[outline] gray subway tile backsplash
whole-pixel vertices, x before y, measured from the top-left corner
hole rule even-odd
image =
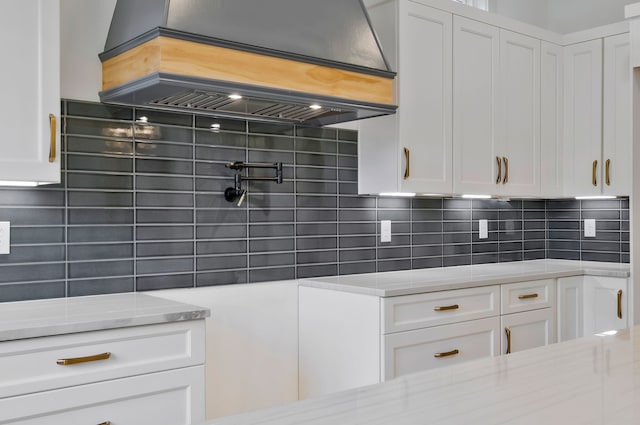
[[[71,101],[64,101],[65,120],[62,184],[31,189],[0,189],[0,221],[12,221],[12,254],[0,257],[0,302],[70,296],[247,283],[324,276],[550,258],[629,262],[629,203],[627,199],[602,201],[552,200],[482,200],[419,198],[388,198],[357,195],[357,131],[300,127]],[[280,186],[270,182],[249,183],[246,202],[239,208],[223,199],[223,190],[233,185],[234,172],[225,166],[229,161],[283,162],[285,182]],[[379,243],[379,220],[392,220],[393,242]],[[584,238],[582,227],[583,219],[597,219],[597,237]],[[489,239],[478,239],[478,219],[489,219]],[[251,170],[250,176],[270,176],[273,170]],[[149,125],[134,122],[146,115]],[[220,130],[211,131],[212,123],[220,124]]]

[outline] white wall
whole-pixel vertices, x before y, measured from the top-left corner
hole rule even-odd
[[[298,400],[298,298],[297,281],[282,282],[160,291],[151,292],[152,295],[209,308],[212,316],[206,320],[207,349],[206,356],[206,396],[207,420],[232,414]]]
[[[91,101],[99,101],[98,93],[101,89],[101,63],[97,55],[103,51],[112,15],[115,8],[116,0],[61,0],[61,98]]]

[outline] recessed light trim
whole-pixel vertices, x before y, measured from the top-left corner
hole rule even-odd
[[[308,107],[313,110],[318,110],[322,109],[322,106],[318,104],[313,104]]]
[[[239,100],[243,98],[242,95],[236,94],[231,94],[227,97],[230,99],[235,100]]]

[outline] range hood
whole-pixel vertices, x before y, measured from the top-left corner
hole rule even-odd
[[[103,90],[100,95],[102,102],[143,106],[257,120],[289,122],[318,126],[395,113],[393,90],[395,73],[390,71],[361,0],[118,0],[104,51],[100,56],[102,62]]]

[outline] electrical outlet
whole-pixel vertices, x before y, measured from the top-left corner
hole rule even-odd
[[[391,242],[392,237],[391,230],[391,221],[389,220],[382,220],[381,223],[381,241],[382,243]]]
[[[584,222],[584,236],[587,237],[596,237],[596,220],[594,219],[585,219]]]
[[[480,220],[479,221],[479,239],[487,239],[488,237],[488,220],[486,219],[482,219]]]
[[[0,222],[0,255],[10,254],[10,222]]]

